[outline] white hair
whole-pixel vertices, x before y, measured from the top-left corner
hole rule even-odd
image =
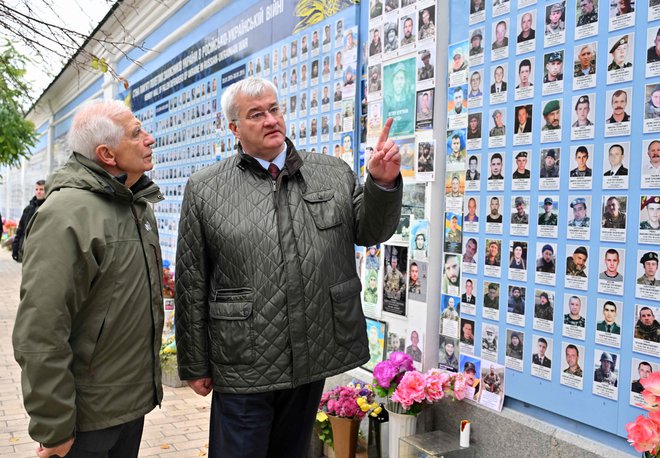
[[[70,149],[96,162],[96,149],[99,145],[104,144],[111,148],[117,147],[125,132],[123,126],[119,123],[118,118],[131,110],[124,102],[117,100],[94,100],[83,103],[75,116],[69,130],[67,140]]]
[[[233,84],[224,91],[221,98],[221,106],[224,114],[228,122],[237,122],[239,109],[236,105],[235,100],[238,94],[242,93],[250,97],[256,97],[260,96],[266,91],[272,91],[277,99],[279,99],[277,88],[273,83],[265,79],[258,77],[251,77]]]

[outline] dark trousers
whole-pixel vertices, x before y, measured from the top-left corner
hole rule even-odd
[[[306,458],[317,410],[324,384],[324,379],[292,389],[280,390],[265,393],[247,394],[220,394],[214,391],[212,398],[209,449],[209,458]]]
[[[135,420],[116,426],[100,430],[77,433],[72,448],[65,458],[137,458],[144,425],[144,416]]]

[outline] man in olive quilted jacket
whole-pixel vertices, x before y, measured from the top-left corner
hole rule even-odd
[[[240,145],[238,154],[191,176],[182,203],[177,256],[177,285],[176,332],[179,375],[201,396],[213,392],[209,449],[209,457],[305,457],[325,378],[364,364],[370,357],[360,299],[361,283],[355,269],[354,245],[373,246],[390,238],[399,223],[402,193],[399,148],[387,137],[392,121],[387,122],[370,158],[365,186],[360,186],[351,167],[340,159],[324,155],[299,152],[285,136],[286,128],[276,89],[268,80],[249,78],[224,89],[221,106]]]

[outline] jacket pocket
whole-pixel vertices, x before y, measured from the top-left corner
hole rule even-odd
[[[345,344],[354,342],[362,335],[366,335],[366,325],[364,316],[362,312],[360,297],[362,286],[360,279],[356,276],[346,281],[334,285],[330,287],[330,292],[333,311],[334,330],[336,342]]]
[[[324,230],[341,224],[341,219],[334,196],[334,190],[323,190],[310,192],[302,196],[311,215],[316,225],[319,230]]]
[[[254,345],[253,320],[254,321],[253,313],[254,291],[250,288],[232,288],[228,289],[217,290],[214,295],[215,300],[209,302],[211,357],[212,361],[223,365],[236,364],[250,364],[256,360]]]

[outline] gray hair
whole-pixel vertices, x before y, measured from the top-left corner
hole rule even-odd
[[[93,100],[83,104],[75,115],[68,133],[67,141],[70,149],[82,155],[91,160],[96,161],[96,148],[100,145],[104,144],[111,148],[116,148],[125,133],[123,126],[119,124],[118,118],[131,110],[124,102],[117,100]]]
[[[237,122],[239,109],[236,105],[235,100],[238,94],[242,93],[250,97],[257,97],[261,95],[266,91],[272,91],[278,100],[279,98],[277,89],[273,83],[265,79],[258,77],[251,77],[233,84],[224,91],[221,98],[221,106],[224,114],[228,122]]]

